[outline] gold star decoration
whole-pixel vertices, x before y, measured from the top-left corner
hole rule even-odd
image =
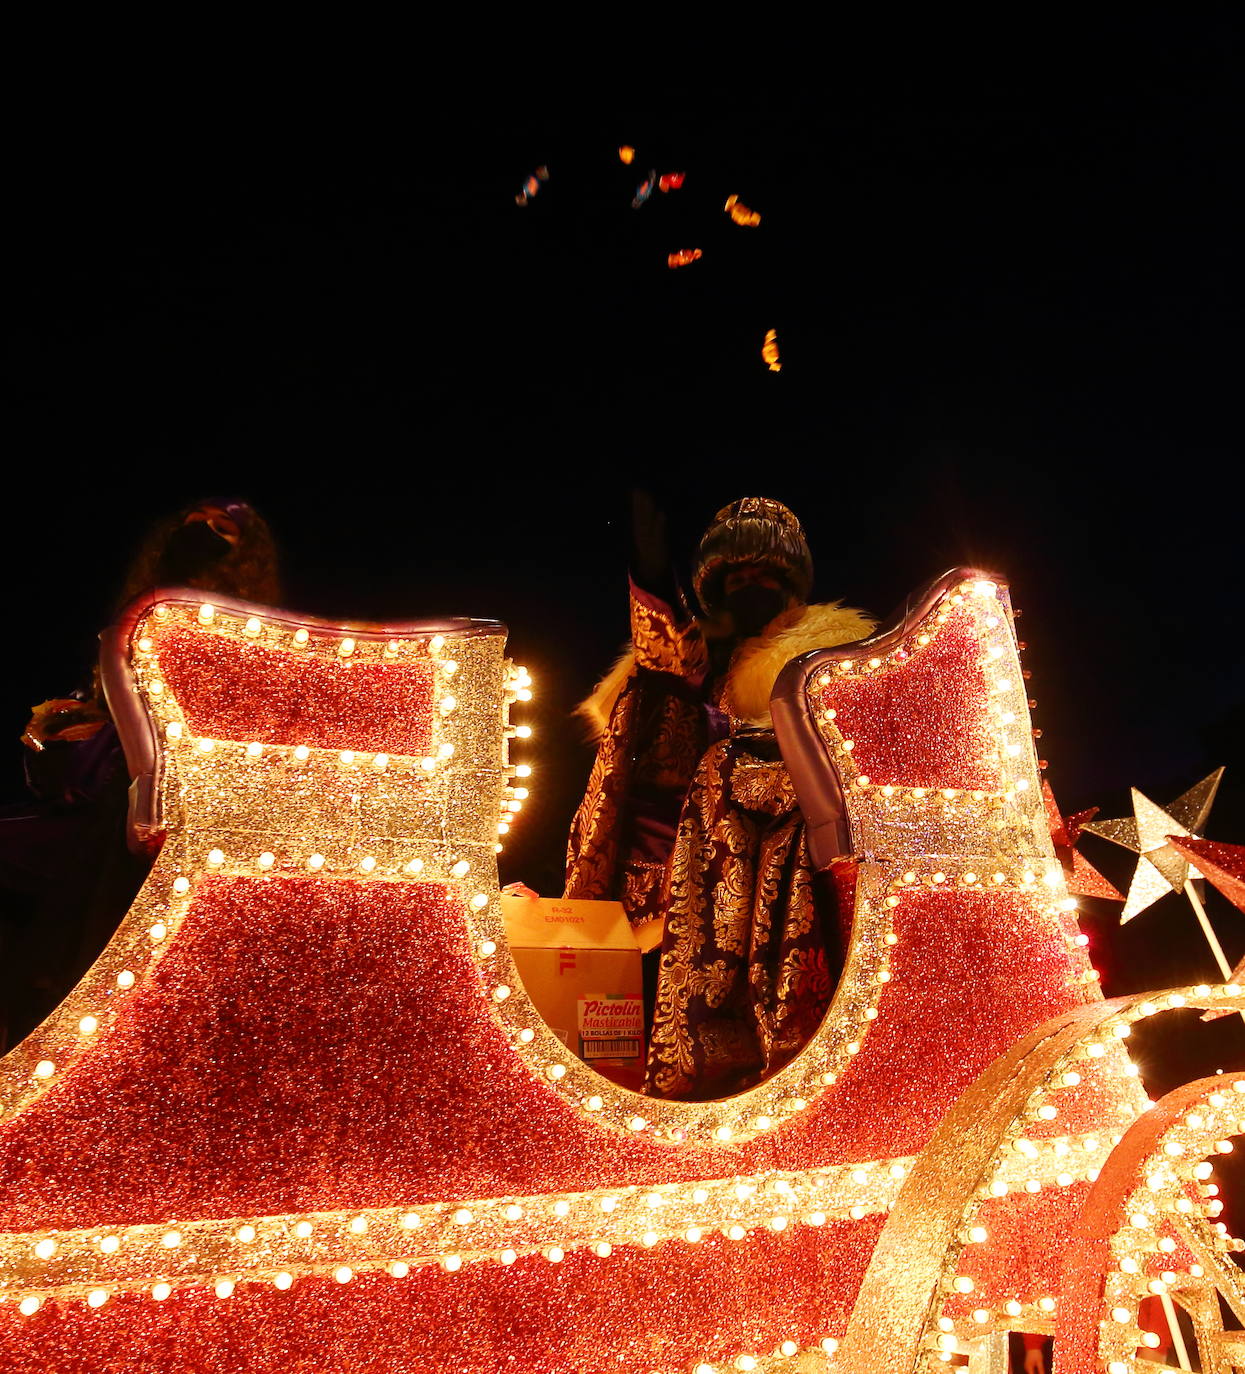
[[[1131,789],[1134,813],[1132,817],[1092,822],[1083,826],[1084,830],[1137,853],[1139,857],[1121,917],[1121,924],[1130,920],[1169,892],[1182,892],[1189,880],[1201,876],[1184,855],[1169,842],[1168,836],[1196,837],[1203,828],[1212,805],[1224,770],[1220,768],[1164,808],[1159,806],[1135,788]]]

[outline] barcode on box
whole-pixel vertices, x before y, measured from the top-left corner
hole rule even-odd
[[[602,1040],[595,1039],[583,1041],[582,1055],[585,1059],[602,1058],[634,1058],[640,1055],[640,1043],[638,1039],[622,1039]]]

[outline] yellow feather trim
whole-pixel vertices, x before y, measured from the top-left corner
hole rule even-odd
[[[614,705],[626,682],[635,670],[635,658],[632,646],[628,644],[608,672],[597,685],[589,696],[576,707],[574,713],[587,724],[589,741],[599,741],[606,732]]]
[[[778,676],[790,660],[810,650],[840,645],[863,638],[875,628],[875,622],[863,612],[835,602],[793,608],[772,621],[761,636],[744,641],[734,655],[727,678],[726,705],[731,714],[749,724],[770,727],[769,702]]]

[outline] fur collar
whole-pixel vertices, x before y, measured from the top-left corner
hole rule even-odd
[[[865,637],[875,628],[875,622],[864,613],[836,602],[794,607],[773,620],[761,635],[742,642],[733,657],[726,681],[726,705],[731,714],[748,724],[769,727],[769,700],[776,680],[788,661],[809,650],[839,645]],[[613,706],[636,665],[629,645],[590,695],[575,710],[588,726],[590,738],[598,741],[606,731]]]

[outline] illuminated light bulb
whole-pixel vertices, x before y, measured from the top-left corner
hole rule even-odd
[[[1073,942],[1075,946],[1083,948],[1088,946],[1089,942],[1089,938],[1085,933],[1080,933],[1075,937]]]
[[[384,771],[388,766],[390,760],[388,754],[384,753],[379,753],[374,756],[373,765],[378,771]]]
[[[254,1241],[257,1233],[255,1227],[246,1223],[237,1230],[237,1239],[245,1244]]]
[[[599,1200],[599,1204],[600,1210],[607,1213],[611,1213],[616,1210],[618,1203],[617,1199],[613,1197],[606,1197]]]
[[[728,1141],[733,1137],[733,1132],[732,1128],[726,1125],[721,1125],[714,1130],[714,1138],[723,1142]]]
[[[175,879],[172,885],[173,892],[179,895],[185,894],[189,890],[191,885],[189,879],[183,876]]]
[[[735,1363],[735,1368],[741,1371],[754,1371],[757,1367],[757,1362],[754,1357],[746,1355],[741,1355],[736,1358]]]
[[[459,1208],[452,1215],[452,1220],[459,1225],[467,1225],[473,1222],[473,1214],[467,1208]]]
[[[182,1244],[183,1238],[182,1233],[177,1230],[171,1230],[162,1235],[162,1245],[166,1248],[173,1249],[177,1248]]]
[[[353,764],[356,756],[354,751],[348,749],[340,751],[339,756],[341,763],[348,765]]]
[[[1065,1140],[1057,1140],[1053,1146],[1053,1153],[1058,1157],[1066,1156],[1069,1152],[1069,1143]]]
[[[825,1224],[827,1220],[826,1213],[819,1211],[814,1211],[806,1216],[805,1220],[807,1224],[815,1227],[819,1227]]]
[[[514,788],[514,796],[520,800],[526,800],[530,794],[527,788]]]
[[[1004,711],[999,718],[1001,723],[1005,725],[1009,725],[1014,723],[1016,718],[1014,713],[1010,711]]]
[[[471,866],[469,862],[465,860],[461,860],[452,865],[450,872],[456,878],[462,878],[469,872]]]
[[[441,1267],[447,1272],[457,1272],[462,1266],[462,1260],[460,1256],[456,1254],[450,1254],[443,1257],[441,1261]]]
[[[853,1041],[848,1043],[847,1048],[849,1055],[855,1055],[859,1053],[860,1047],[860,1041]]]
[[[507,985],[501,984],[493,989],[492,996],[494,1000],[500,1003],[506,1000],[510,995],[511,990]]]
[[[97,1288],[88,1292],[86,1300],[89,1306],[96,1308],[100,1307],[108,1301],[109,1293],[106,1289]]]
[[[41,1060],[35,1065],[34,1074],[36,1077],[45,1079],[51,1077],[55,1071],[55,1066],[53,1062],[49,1060]]]
[[[1123,1361],[1110,1361],[1108,1364],[1108,1374],[1129,1374],[1129,1367],[1127,1363]]]
[[[975,1226],[970,1229],[969,1236],[970,1241],[977,1243],[982,1243],[987,1240],[988,1234],[985,1228],[980,1226]]]
[[[519,1030],[518,1038],[521,1043],[530,1044],[535,1036],[535,1032],[527,1028]]]
[[[834,708],[827,708],[824,712],[824,718],[828,721],[833,721],[837,716],[837,710]]]
[[[609,1256],[612,1252],[612,1247],[608,1242],[602,1241],[597,1243],[592,1247],[595,1254],[599,1257],[604,1258]]]
[[[1029,786],[1029,783],[1027,779],[1022,778],[1017,780],[1014,784],[1016,791],[1022,792],[1028,790]]]
[[[873,1007],[868,1007],[865,1012],[865,1020],[872,1020],[876,1019],[879,1013],[877,1008]]]
[[[1222,1154],[1226,1154],[1232,1152],[1234,1148],[1232,1141],[1227,1139],[1222,1139],[1215,1142],[1215,1147],[1216,1151]]]
[[[207,856],[207,862],[209,865],[216,866],[222,865],[225,861],[225,855],[220,849],[215,848],[210,850]]]
[[[1130,1215],[1130,1223],[1134,1228],[1141,1229],[1148,1229],[1151,1223],[1148,1215],[1143,1212],[1136,1212]]]
[[[1196,1165],[1193,1171],[1194,1177],[1200,1180],[1208,1179],[1213,1174],[1213,1167],[1207,1162],[1203,1162]]]
[[[209,603],[202,603],[198,610],[198,618],[202,623],[207,623],[213,620],[215,613],[215,607]]]
[[[1098,1042],[1092,1042],[1086,1048],[1086,1053],[1089,1058],[1102,1058],[1105,1054],[1105,1046]]]
[[[355,641],[351,638],[344,638],[340,643],[337,651],[340,657],[348,657],[353,654],[356,646]]]
[[[956,789],[946,788],[942,790],[942,796],[948,800],[954,799],[958,794]]]
[[[684,1237],[688,1242],[693,1243],[699,1242],[703,1234],[701,1228],[693,1226],[686,1229],[684,1233]]]
[[[1039,1180],[1031,1178],[1026,1181],[1025,1186],[1026,1191],[1032,1194],[1035,1194],[1041,1191],[1041,1184]]]
[[[842,741],[841,747],[846,752],[850,752],[855,749],[855,744],[854,740],[846,739]]]
[[[216,1297],[222,1299],[230,1297],[235,1292],[235,1285],[233,1281],[228,1279],[222,1279],[215,1284],[214,1291]]]
[[[152,941],[158,943],[164,940],[167,935],[167,928],[163,922],[157,922],[149,929],[149,936]]]
[[[317,871],[321,869],[325,862],[325,855],[318,853],[312,853],[307,860],[307,867],[313,871]]]
[[[349,1228],[353,1234],[364,1234],[368,1228],[368,1222],[366,1218],[362,1216],[357,1216],[350,1221]]]
[[[522,1219],[524,1212],[522,1207],[517,1204],[509,1204],[503,1210],[503,1216],[510,1221],[516,1221]]]
[[[885,897],[885,905],[891,908],[897,907],[900,902],[900,898],[896,895],[892,894]]]
[[[823,1350],[827,1353],[832,1354],[837,1351],[839,1343],[837,1339],[832,1337],[826,1337],[820,1343]]]
[[[372,856],[365,856],[359,863],[358,867],[362,872],[367,873],[372,872],[376,866],[376,859]]]
[[[487,958],[492,956],[496,951],[497,947],[496,942],[490,939],[481,940],[478,946],[478,952],[481,957]]]
[[[251,616],[245,623],[244,629],[247,634],[253,636],[259,634],[262,628],[261,621],[256,617]]]
[[[56,1251],[56,1242],[49,1238],[39,1241],[34,1248],[34,1252],[38,1258],[45,1260],[52,1258]]]
[[[840,662],[838,666],[840,671],[844,673],[850,672],[854,665],[854,661],[850,659],[845,659]]]
[[[116,983],[119,988],[123,989],[127,989],[133,986],[135,981],[135,976],[133,972],[128,970],[123,970],[116,976]]]
[[[1022,746],[1015,743],[1010,743],[1005,746],[1005,753],[1010,757],[1016,757],[1020,755],[1022,751]]]
[[[559,1217],[564,1217],[569,1214],[570,1208],[570,1203],[563,1199],[560,1199],[553,1204],[552,1209],[553,1213]]]
[[[877,981],[884,984],[889,982],[892,977],[890,970],[886,969],[881,969],[877,975]]]
[[[1164,1151],[1169,1155],[1175,1157],[1184,1154],[1184,1147],[1179,1141],[1170,1140],[1164,1143]]]
[[[310,1237],[314,1231],[311,1222],[304,1220],[296,1224],[294,1230],[297,1237],[305,1239]]]
[[[963,873],[962,880],[966,885],[972,885],[977,883],[979,876],[974,872],[970,872]]]
[[[442,697],[439,704],[439,709],[442,715],[446,715],[450,714],[456,709],[457,703],[456,698],[448,694]],[[516,735],[520,732],[516,730]]]
[[[1129,1309],[1122,1307],[1113,1307],[1111,1314],[1112,1318],[1119,1323],[1126,1323],[1130,1321],[1132,1317],[1132,1313]]]
[[[433,636],[429,642],[429,652],[434,655],[439,655],[445,644],[445,639],[443,635],[438,634]]]
[[[212,752],[214,748],[214,741],[207,738],[198,740],[197,747],[199,751],[206,754]]]
[[[1040,1119],[1047,1120],[1053,1120],[1058,1115],[1057,1110],[1053,1105],[1045,1104],[1038,1109],[1037,1115]]]
[[[717,1374],[716,1367],[702,1362],[695,1367],[694,1374]]]
[[[180,739],[183,734],[183,727],[180,722],[172,721],[166,725],[165,729],[166,737],[172,740]]]
[[[1175,1251],[1176,1247],[1176,1242],[1169,1237],[1165,1237],[1159,1241],[1159,1249],[1165,1253],[1171,1253]],[[1169,1280],[1164,1274],[1165,1281],[1174,1282],[1174,1278]]]
[[[931,875],[931,881],[936,884],[943,884],[946,880],[946,874],[940,871],[938,871]]]
[[[414,858],[405,865],[405,871],[410,874],[417,874],[423,869],[424,865],[423,860],[418,858]]]
[[[856,780],[856,785],[862,789],[867,789],[869,786],[871,781],[869,777],[865,775],[861,775]]]
[[[602,1098],[594,1095],[587,1098],[583,1103],[584,1109],[589,1112],[597,1112],[602,1110],[604,1105]]]
[[[974,1283],[972,1279],[966,1276],[958,1276],[954,1279],[953,1286],[955,1292],[963,1294],[971,1293],[974,1289]]]
[[[457,672],[459,665],[455,660],[444,660],[441,665],[443,674],[447,677],[451,677]]]
[[[526,764],[520,764],[515,769],[515,776],[522,778],[526,778],[531,776],[532,770],[531,766]]]
[[[389,655],[396,655],[400,649],[400,640],[392,639],[387,642],[385,653]]]
[[[991,1313],[988,1309],[981,1308],[973,1310],[972,1319],[979,1324],[987,1323],[991,1317]]]
[[[995,1179],[990,1185],[989,1190],[992,1196],[999,1197],[1005,1196],[1009,1190],[1009,1186],[1007,1182],[1001,1179]]]
[[[781,1215],[776,1215],[770,1218],[769,1226],[773,1231],[778,1232],[785,1230],[788,1224],[788,1217]]]
[[[892,946],[897,944],[899,939],[898,935],[893,932],[889,932],[885,937],[885,944]]]
[[[1204,1268],[1199,1264],[1193,1264],[1189,1266],[1189,1272],[1192,1277],[1199,1278],[1204,1276]]]
[[[264,869],[270,869],[275,863],[275,855],[268,851],[264,851],[258,857],[257,864]]]
[[[1204,1124],[1204,1119],[1199,1113],[1190,1113],[1185,1117],[1186,1124],[1191,1128],[1195,1130],[1201,1129]]]
[[[526,739],[531,737],[532,733],[531,727],[526,725],[522,725],[516,728],[515,733],[518,738]]]
[[[547,1261],[554,1263],[560,1263],[564,1257],[564,1252],[560,1247],[554,1246],[544,1249],[543,1254]]]
[[[300,744],[294,748],[293,754],[296,759],[300,761],[304,761],[309,757],[310,749],[305,745]]]
[[[796,1354],[799,1348],[796,1342],[791,1340],[785,1340],[780,1347],[780,1352],[785,1356],[790,1357]]]
[[[930,635],[926,633],[922,633],[917,638],[918,645],[923,646],[927,645],[930,641]]]
[[[348,1266],[342,1265],[337,1267],[333,1271],[333,1276],[336,1281],[341,1284],[349,1283],[354,1278],[354,1271]]]
[[[295,643],[300,646],[306,645],[308,641],[309,637],[308,631],[304,628],[299,628],[294,634],[293,638]]]
[[[726,1233],[729,1239],[736,1240],[740,1240],[744,1238],[746,1234],[745,1228],[737,1224],[733,1224],[728,1229]]]
[[[1074,1180],[1071,1174],[1065,1172],[1056,1175],[1056,1181],[1059,1186],[1066,1187],[1071,1185]]]
[[[108,1254],[116,1253],[120,1246],[120,1241],[118,1237],[111,1235],[107,1235],[99,1238],[99,1245],[102,1252]]]
[[[151,1289],[150,1292],[152,1298],[157,1301],[164,1301],[172,1294],[172,1286],[164,1282],[155,1284]]]
[[[517,1260],[518,1256],[516,1251],[508,1248],[500,1252],[498,1258],[503,1265],[508,1265],[512,1264]]]
[[[1081,1081],[1081,1075],[1074,1071],[1066,1071],[1061,1078],[1061,1083],[1063,1086],[1072,1087],[1079,1085]]]

